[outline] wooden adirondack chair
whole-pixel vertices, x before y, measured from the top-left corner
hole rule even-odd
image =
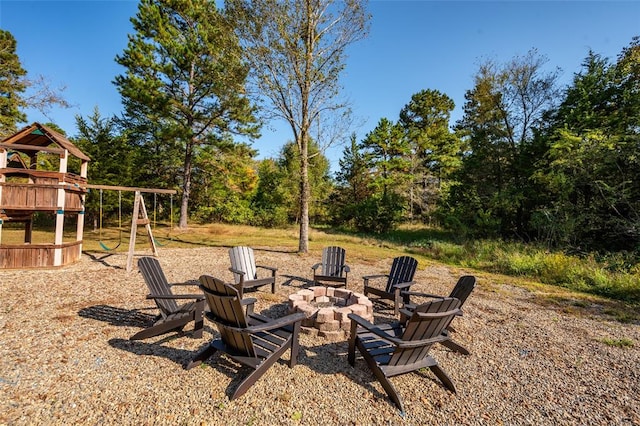
[[[190,283],[177,283],[169,284],[158,260],[154,257],[145,256],[139,259],[138,267],[150,292],[146,298],[153,299],[160,312],[157,320],[152,326],[133,335],[129,340],[139,340],[174,331],[180,332],[190,321],[194,322],[193,338],[202,338],[203,322],[204,294],[174,294],[171,289],[172,286],[181,285],[194,285]],[[179,306],[175,300],[192,300]]]
[[[199,278],[211,312],[206,312],[206,317],[217,325],[221,337],[212,341],[198,353],[185,368],[190,369],[198,365],[219,350],[235,361],[254,370],[237,387],[231,398],[234,399],[242,395],[289,349],[291,350],[289,364],[290,369],[296,365],[299,347],[298,338],[301,322],[306,316],[302,313],[293,314],[277,319],[272,319],[253,313],[252,305],[256,299],[241,299],[237,288],[209,275],[204,275]]]
[[[276,279],[277,268],[260,265],[256,265],[253,249],[249,247],[239,246],[229,249],[229,254],[231,265],[229,269],[234,274],[234,279],[240,294],[241,299],[245,289],[256,288],[270,284],[272,293],[275,293]],[[271,272],[270,276],[259,278],[258,273],[259,268]]]
[[[388,395],[404,416],[405,411],[402,400],[389,378],[415,371],[428,367],[452,393],[456,392],[455,386],[448,376],[440,367],[437,362],[429,353],[432,346],[449,338],[442,333],[458,312],[459,300],[452,298],[444,298],[417,306],[406,323],[399,322],[377,326],[354,314],[348,314],[351,321],[351,335],[349,340],[348,361],[353,367],[355,363],[355,351],[356,347]]]
[[[368,296],[372,294],[377,296],[381,299],[386,299],[394,302],[394,315],[398,315],[403,298],[408,302],[408,296],[403,297],[402,292],[409,290],[410,286],[414,284],[413,280],[417,267],[418,263],[415,258],[408,256],[401,256],[393,259],[392,266],[389,274],[363,276],[364,284],[364,295]],[[387,278],[386,285],[384,289],[377,288],[371,285],[375,281],[379,282],[381,278]]]
[[[322,256],[322,261],[313,265],[311,268],[313,272],[313,281],[318,285],[326,285],[334,287],[347,287],[347,278],[350,268],[346,263],[346,250],[340,247],[332,246],[323,249]],[[321,270],[318,272],[318,267]]]
[[[465,302],[477,284],[476,276],[466,275],[461,277],[460,277],[450,294],[448,297],[460,299],[460,311],[459,316],[463,315],[462,307]],[[470,353],[465,347],[452,340],[447,340],[442,342],[443,345],[457,352],[467,355]],[[408,292],[404,292],[405,297],[409,297],[414,296],[430,298],[442,298],[442,296],[418,292],[406,291]],[[409,301],[403,306],[409,313],[417,306]],[[448,336],[452,332],[456,330],[450,325],[442,332]],[[401,319],[401,321],[407,319],[407,314],[405,313]]]

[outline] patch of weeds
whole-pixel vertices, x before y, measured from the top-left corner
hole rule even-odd
[[[538,303],[544,306],[563,306],[567,304],[568,300],[567,298],[553,294],[538,294],[533,296]]]
[[[578,317],[581,315],[582,311],[576,307],[574,306],[565,306],[560,310],[564,313],[572,315]]]
[[[616,339],[605,338],[600,341],[609,346],[623,348],[630,347],[634,347],[634,341],[630,339],[626,338]]]
[[[603,310],[604,314],[612,316],[617,321],[623,323],[630,323],[638,321],[638,314],[631,311],[627,309],[623,309],[615,307],[610,307]]]
[[[301,421],[303,417],[302,412],[298,411],[296,411],[291,414],[291,419],[295,421]]]
[[[583,308],[587,308],[591,306],[591,303],[587,301],[583,300],[575,300],[571,303],[575,306]]]

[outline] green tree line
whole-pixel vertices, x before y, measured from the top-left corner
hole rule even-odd
[[[76,116],[77,133],[69,138],[93,158],[88,175],[92,183],[177,189],[180,195],[174,222],[186,227],[187,220],[271,226],[300,225],[302,241],[306,223],[332,225],[363,232],[384,233],[407,221],[451,229],[462,238],[494,237],[529,242],[578,251],[639,251],[640,229],[639,135],[640,131],[640,39],[635,38],[612,60],[590,51],[566,88],[559,85],[560,70],[551,69],[546,58],[533,49],[504,63],[484,60],[474,74],[474,86],[466,91],[462,118],[452,124],[453,99],[436,89],[424,89],[410,97],[395,121],[384,117],[361,141],[345,126],[325,126],[340,130],[345,149],[334,176],[324,153],[329,132],[309,134],[329,111],[343,111],[336,116],[346,118],[347,105],[331,98],[340,89],[336,82],[344,64],[344,47],[366,35],[368,18],[359,2],[343,2],[336,19],[343,31],[327,39],[342,42],[331,50],[321,43],[327,32],[319,30],[337,4],[331,1],[266,8],[235,0],[222,9],[207,1],[141,0],[127,48],[114,59],[126,70],[113,80],[123,99],[124,110],[120,116],[103,117],[97,107],[90,116]],[[24,121],[25,90],[29,83],[15,53],[15,39],[2,31],[1,121],[3,135]],[[284,117],[292,127],[292,138],[284,137],[277,157],[260,159],[250,143],[270,117]],[[88,214],[99,209],[94,195],[87,205]],[[105,200],[115,215],[116,194]],[[322,57],[324,51],[338,52],[335,57]]]
[[[353,137],[344,152],[336,178],[331,221],[337,224],[347,223],[360,231],[386,232],[402,221],[418,221],[437,225],[453,231],[462,238],[496,238],[545,244],[550,248],[569,249],[578,252],[601,251],[628,251],[638,255],[640,239],[640,159],[640,39],[635,37],[613,61],[590,51],[566,88],[558,84],[559,70],[548,68],[547,59],[534,49],[503,64],[488,60],[481,63],[474,77],[474,87],[466,91],[462,118],[455,123],[449,123],[454,104],[449,97],[435,90],[424,90],[412,96],[395,123],[384,117],[360,143]]]

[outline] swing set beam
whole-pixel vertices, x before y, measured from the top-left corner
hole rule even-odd
[[[123,191],[140,192],[145,193],[168,194],[177,194],[176,190],[167,189],[145,188],[133,187],[121,186],[105,185],[91,184],[87,184],[86,187],[92,189],[116,190]]]

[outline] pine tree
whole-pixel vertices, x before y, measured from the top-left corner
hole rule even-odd
[[[26,115],[20,110],[26,106],[23,95],[27,87],[23,78],[27,74],[22,66],[16,51],[17,44],[15,39],[10,32],[0,29],[0,138],[8,136],[14,133],[17,129],[17,124],[26,120]]]
[[[146,154],[170,163],[166,164],[179,179],[182,190],[179,225],[182,229],[187,226],[193,169],[197,157],[205,145],[214,146],[227,138],[229,134],[257,135],[257,129],[254,110],[245,94],[244,85],[248,70],[241,58],[241,50],[232,28],[213,2],[206,0],[141,0],[137,14],[132,20],[135,34],[129,36],[129,43],[123,54],[116,57],[116,61],[126,68],[126,73],[116,77],[114,82],[122,97],[125,110],[123,122],[141,146],[150,147]]]

